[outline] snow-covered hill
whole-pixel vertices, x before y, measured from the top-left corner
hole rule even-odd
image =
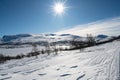
[[[64,47],[68,45],[66,44],[65,46],[65,42],[66,43],[73,38],[82,38],[80,37],[75,35],[67,34],[58,35],[54,34],[42,34],[38,35],[28,34],[19,34],[15,35],[7,35],[3,36],[1,40],[1,44],[4,43],[9,43],[6,45],[1,45],[0,48],[0,54],[2,54],[8,56],[8,55],[11,56],[15,56],[19,54],[26,54],[31,52],[32,50],[31,42],[32,43],[43,44],[47,42],[47,41],[50,42],[54,42],[63,43],[64,41],[64,45],[61,47],[65,48]],[[45,48],[44,45],[41,45],[37,46],[38,50],[41,50]],[[17,43],[22,45],[12,45],[10,44],[15,44]],[[21,44],[23,43],[29,43],[27,44]]]
[[[48,41],[52,42],[61,41],[67,41],[72,39],[73,38],[80,38],[82,37],[70,34],[63,34],[59,35],[55,34],[42,34],[38,35],[28,34],[18,34],[16,35],[6,35],[2,37],[1,42],[6,43],[21,43],[34,42]]]
[[[7,35],[3,36],[0,40],[1,45],[2,43],[15,44],[20,43],[18,44],[23,43],[43,43],[47,41],[52,42],[66,42],[72,40],[74,39],[72,38],[76,38],[80,40],[84,40],[85,42],[85,37],[77,36],[78,35],[66,34],[59,34],[61,35],[55,34],[42,34],[38,35],[28,34],[19,34],[15,35]],[[105,35],[101,34],[103,35],[99,35],[95,37],[96,41],[100,41],[101,40],[106,39],[110,36]]]
[[[1,44],[4,43],[9,43],[5,45],[1,45],[0,48],[0,54],[2,54],[8,56],[8,55],[11,56],[15,56],[19,54],[26,54],[31,52],[33,47],[32,47],[31,43],[34,43],[39,44],[37,47],[39,51],[45,48],[44,44],[48,41],[49,42],[57,42],[57,43],[60,47],[64,49],[69,47],[70,45],[69,46],[69,41],[73,40],[73,38],[75,38],[79,40],[86,41],[86,37],[82,37],[74,35],[68,34],[63,34],[59,35],[55,34],[42,34],[38,35],[28,34],[20,34],[16,35],[7,35],[3,36],[3,38],[1,40]],[[106,41],[110,39],[112,39],[112,37],[105,35],[102,34],[95,37],[96,42],[101,42]],[[8,45],[10,44],[18,44],[16,45]]]
[[[85,51],[81,52],[79,50],[69,51],[65,51],[59,52],[59,53],[56,57],[53,53],[49,56],[45,55],[47,54],[41,55],[40,54],[37,60],[35,57],[21,59],[19,60],[15,60],[9,61],[4,64],[0,64],[0,80],[120,80],[120,41],[116,41],[109,43],[98,46],[90,47],[83,50]]]
[[[58,31],[58,32],[55,33],[57,34],[64,34],[62,33],[67,34],[72,34],[76,35],[87,36],[85,35],[90,33],[94,35],[104,34],[112,36],[120,35],[120,17],[115,17],[117,18],[112,18],[100,20],[95,22],[91,22],[86,24],[82,24],[73,26],[71,26],[71,28],[66,29]]]

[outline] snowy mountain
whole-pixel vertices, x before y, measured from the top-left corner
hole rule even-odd
[[[33,35],[27,34],[19,34],[17,35],[4,35],[2,39],[3,42],[9,42],[13,40],[23,38],[27,37],[31,37]]]
[[[67,41],[71,40],[73,38],[82,38],[79,36],[68,34],[63,34],[59,35],[55,34],[42,34],[38,35],[28,34],[18,34],[16,35],[6,35],[2,37],[1,42],[4,43],[12,43],[10,44],[15,43],[32,43],[30,42],[34,43],[35,41],[35,43],[39,42],[43,42],[47,41],[54,42]]]
[[[102,38],[100,39],[104,38],[107,38],[109,36],[105,35],[101,34],[102,35],[98,35],[97,38]]]
[[[99,36],[98,34],[95,38],[96,42],[97,41],[103,40],[108,38],[109,36],[101,34]]]
[[[41,34],[37,35],[29,34],[19,34],[15,35],[6,35],[1,38],[0,41],[1,44],[7,43],[10,44],[15,44],[20,43],[18,44],[27,43],[40,43],[38,44],[43,43],[47,41],[52,42],[56,42],[60,43],[67,42],[73,40],[73,38],[76,39],[83,40],[84,42],[85,38],[86,37],[77,36],[79,35],[65,34],[58,34],[60,35],[56,34]],[[110,40],[110,36],[105,35],[101,34],[103,35],[99,35],[95,37],[95,40],[98,41],[103,40],[109,38]]]

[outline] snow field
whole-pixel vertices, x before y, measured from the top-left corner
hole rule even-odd
[[[59,52],[59,54],[55,56],[56,55],[50,54],[52,55],[48,56],[46,54],[42,55],[39,55],[37,59],[35,57],[20,59],[22,60],[15,60],[9,61],[4,64],[0,64],[0,80],[119,80],[120,78],[119,76],[120,72],[120,43],[119,41],[116,41],[102,45],[87,48],[82,52],[78,51],[80,50],[69,51],[65,51]]]

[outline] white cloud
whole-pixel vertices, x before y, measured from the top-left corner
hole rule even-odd
[[[89,33],[94,34],[92,35],[104,34],[113,36],[118,35],[120,35],[120,17],[115,17],[117,18],[111,18],[98,21],[89,23],[88,24],[78,25],[73,27],[73,28],[65,30],[59,31],[58,30],[57,34],[72,34],[77,35],[84,36]]]

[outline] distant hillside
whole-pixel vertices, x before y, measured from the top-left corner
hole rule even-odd
[[[0,40],[0,44],[24,44],[35,43],[39,44],[47,42],[53,42],[62,43],[66,43],[74,39],[85,41],[87,39],[85,37],[77,36],[78,35],[66,34],[59,34],[61,35],[55,34],[41,34],[37,35],[29,34],[19,34],[15,35],[4,35]],[[95,36],[95,40],[98,42],[106,40],[113,38],[113,37],[108,36],[103,34],[99,34],[101,35]]]

